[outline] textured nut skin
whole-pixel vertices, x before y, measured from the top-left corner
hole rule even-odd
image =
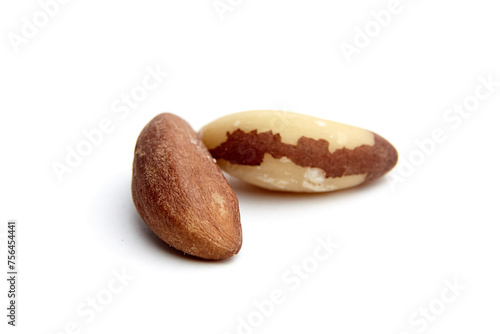
[[[356,186],[373,180],[381,176],[394,167],[398,159],[397,151],[388,141],[371,131],[348,125],[296,113],[272,110],[258,110],[238,113],[219,118],[201,129],[200,133],[204,143],[223,170],[249,183],[272,190],[296,192],[326,192]]]
[[[132,197],[138,213],[155,234],[174,248],[191,255],[206,259],[225,259],[237,254],[241,247],[242,239],[238,201],[233,191],[196,133],[187,122],[175,115],[166,113],[157,116],[146,125],[137,140],[133,165],[132,188]]]

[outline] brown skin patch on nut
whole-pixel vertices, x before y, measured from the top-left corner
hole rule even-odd
[[[233,164],[257,166],[263,162],[265,152],[271,154],[274,158],[279,159],[285,157],[289,159],[298,166],[319,168],[325,171],[327,177],[334,178],[351,175],[366,174],[365,183],[381,176],[393,168],[398,161],[398,154],[394,147],[385,139],[374,133],[374,145],[362,145],[352,149],[342,148],[330,153],[328,149],[329,143],[322,139],[316,140],[305,137],[299,138],[297,145],[282,143],[280,133],[274,134],[270,131],[257,134],[257,129],[248,133],[239,129],[231,133],[227,133],[227,140],[214,149],[209,151],[215,159],[224,159]]]
[[[236,196],[224,177],[219,167],[215,163],[199,137],[186,121],[172,114],[160,114],[150,121],[142,131],[137,141],[133,166],[132,189],[133,200],[139,214],[155,234],[174,248],[191,255],[206,259],[225,259],[237,254],[241,247],[242,239],[238,201]]]

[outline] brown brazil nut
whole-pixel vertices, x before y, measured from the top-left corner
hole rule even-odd
[[[223,170],[234,176],[254,185],[273,190],[297,192],[326,192],[356,186],[373,180],[383,175],[394,167],[398,159],[397,151],[387,140],[372,132],[361,128],[296,113],[271,110],[258,110],[232,114],[218,119],[202,128],[200,132],[204,143]]]
[[[156,235],[173,247],[188,254],[205,259],[225,259],[237,254],[241,247],[242,239],[238,201],[219,168],[201,141],[197,133],[182,119],[172,114],[165,113],[157,116],[146,125],[137,140],[133,165],[132,190],[133,201],[140,216]]]

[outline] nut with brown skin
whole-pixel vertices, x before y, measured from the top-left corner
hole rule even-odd
[[[360,185],[380,177],[393,168],[398,159],[397,151],[387,140],[372,132],[361,128],[296,113],[271,110],[259,110],[238,113],[225,116],[214,121],[201,129],[202,140],[223,170],[249,183],[272,190],[296,192],[327,192]]]
[[[187,122],[175,115],[166,113],[157,116],[146,125],[137,140],[133,165],[132,188],[132,197],[138,213],[155,234],[174,248],[191,255],[205,259],[225,259],[237,254],[241,248],[242,238],[238,200],[218,167],[196,133]]]

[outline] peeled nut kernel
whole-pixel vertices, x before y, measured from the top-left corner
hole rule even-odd
[[[258,110],[232,114],[218,119],[199,130],[204,143],[221,168],[229,174],[254,185],[271,190],[295,192],[327,192],[360,185],[380,177],[393,168],[398,160],[397,150],[386,140],[373,132],[361,128],[296,113],[272,110]]]
[[[236,196],[224,177],[220,169],[215,163],[197,134],[184,120],[172,114],[165,113],[157,116],[145,126],[138,138],[135,150],[132,183],[132,197],[138,213],[155,234],[171,246],[188,254],[206,259],[223,259],[231,257],[241,249],[242,237],[238,204]]]

